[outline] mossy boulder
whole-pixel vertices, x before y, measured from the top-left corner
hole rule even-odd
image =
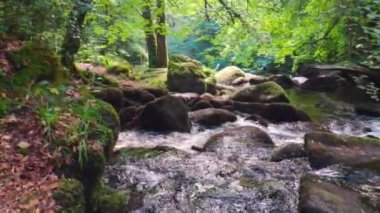
[[[114,213],[125,212],[126,210],[127,198],[126,194],[117,191],[101,183],[96,187],[96,188],[93,194],[92,201],[93,205],[91,208],[91,212],[101,212]]]
[[[241,126],[243,127],[231,128],[226,130],[220,133],[214,135],[209,138],[201,150],[208,151],[214,151],[223,143],[228,143],[232,141],[239,142],[244,144],[265,147],[273,147],[274,143],[268,134],[264,131],[259,128],[251,126]]]
[[[51,50],[45,47],[41,44],[35,43],[30,44],[26,44],[21,50],[9,53],[8,57],[11,62],[13,69],[17,70],[16,74],[12,79],[13,84],[21,86],[29,85],[31,82],[36,83],[43,81],[48,81],[52,83],[61,83],[68,79],[69,74],[67,70],[63,67],[58,56]]]
[[[139,119],[142,129],[163,132],[171,132],[175,131],[182,132],[190,132],[191,126],[188,114],[188,108],[181,99],[173,96],[164,96],[152,102],[148,103],[142,111]]]
[[[118,111],[122,108],[124,103],[123,104],[124,95],[122,91],[118,88],[116,87],[112,87],[110,88],[102,88],[93,90],[92,94],[98,99],[102,100],[110,104],[114,107],[116,111]]]
[[[342,213],[353,212],[377,212],[374,208],[366,204],[358,192],[353,191],[347,187],[341,186],[326,180],[320,178],[314,175],[306,174],[301,179],[299,194],[299,199],[298,210],[300,213],[319,212],[338,212]]]
[[[255,86],[251,86],[246,88],[244,88],[236,92],[232,97],[233,101],[248,102],[259,102],[264,103],[279,102],[283,102],[288,103],[289,101],[286,91],[279,85],[273,81],[269,81]]]
[[[216,82],[219,84],[232,85],[233,81],[238,78],[241,77],[245,77],[245,73],[239,68],[235,66],[229,66],[219,71],[215,74]]]
[[[305,135],[305,149],[311,165],[314,168],[321,168],[336,164],[342,164],[346,166],[365,168],[372,169],[380,171],[380,139],[376,139],[367,137],[358,137],[339,135],[327,132],[313,132]]]
[[[226,110],[222,109],[219,109],[209,108],[207,109],[203,109],[195,111],[190,113],[190,118],[193,122],[206,126],[218,126],[223,124],[227,122],[233,122],[237,120],[237,116],[234,114]]]
[[[238,102],[234,101],[228,108],[244,113],[247,113],[253,115],[258,115],[273,123],[289,122],[304,121],[311,121],[311,119],[307,113],[289,104],[285,103],[248,103]]]
[[[73,179],[62,179],[64,180],[60,180],[58,188],[56,188],[53,192],[53,196],[56,202],[62,209],[63,210],[69,212],[85,212],[85,203],[84,196],[83,192],[84,188],[81,182],[77,180]]]
[[[107,68],[107,72],[111,74],[119,75],[130,76],[132,69],[131,65],[128,65],[130,64],[126,62],[124,63],[119,63],[112,65],[108,67]]]
[[[90,138],[94,137],[95,140],[99,140],[99,138],[102,138],[102,141],[104,153],[107,159],[112,155],[113,149],[117,141],[120,130],[120,125],[121,127],[119,116],[115,109],[109,104],[103,101],[99,100],[94,100],[94,107],[97,112],[99,112],[99,118],[97,126],[93,126],[94,133],[90,134]]]
[[[111,157],[113,153],[113,149],[117,140],[120,129],[120,124],[119,117],[113,106],[101,100],[90,98],[86,99],[78,100],[70,105],[74,114],[71,116],[74,120],[69,128],[66,132],[68,140],[65,144],[60,144],[63,154],[71,158],[69,162],[61,165],[61,171],[69,178],[73,178],[80,181],[83,185],[83,193],[86,212],[93,207],[93,196],[97,185],[99,184],[107,162]]]
[[[169,91],[175,92],[179,92],[183,93],[190,92],[201,94],[206,92],[208,87],[209,89],[212,85],[212,82],[206,82],[205,80],[207,76],[204,73],[202,64],[200,62],[183,55],[172,55],[169,60],[169,64],[167,76],[167,87]]]

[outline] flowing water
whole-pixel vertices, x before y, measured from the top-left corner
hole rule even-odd
[[[306,172],[311,172],[307,158],[301,158],[285,160],[279,162],[273,162],[269,161],[274,148],[266,147],[259,147],[233,141],[228,141],[213,152],[197,152],[193,147],[202,147],[207,140],[213,135],[234,127],[247,126],[255,126],[267,132],[277,146],[292,143],[303,143],[304,134],[315,129],[315,125],[301,122],[295,123],[270,124],[267,128],[251,121],[245,121],[242,116],[237,121],[212,129],[205,129],[199,126],[194,126],[191,133],[173,133],[165,135],[150,132],[136,131],[127,131],[120,134],[116,149],[129,148],[140,148],[171,147],[166,151],[151,153],[147,152],[145,156],[124,156],[115,164],[108,167],[104,178],[112,186],[120,190],[133,191],[128,207],[130,211],[139,212],[279,212],[297,212],[299,180],[301,175]],[[353,116],[336,120],[325,121],[321,124],[335,133],[362,136],[372,135],[380,138],[380,120],[374,118]],[[366,186],[370,185],[371,193],[378,193],[373,191],[380,182],[379,176],[367,174],[364,182],[357,183],[363,173],[351,173],[347,174],[342,170],[333,167],[312,172],[318,175],[336,179],[340,178],[360,186],[365,190]]]

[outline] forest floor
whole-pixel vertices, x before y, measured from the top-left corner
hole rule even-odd
[[[58,177],[54,174],[52,161],[53,157],[49,153],[48,147],[44,142],[44,129],[40,122],[30,109],[24,109],[21,111],[12,113],[0,120],[0,189],[0,212],[15,212],[24,211],[32,208],[38,210],[45,212],[53,212],[57,207],[52,195],[52,190],[58,187]]]
[[[0,120],[0,203],[0,212],[24,212],[31,209],[35,209],[35,212],[54,212],[58,207],[55,202],[52,195],[52,190],[58,187],[58,179],[53,170],[53,158],[48,149],[48,145],[45,141],[45,130],[41,122],[31,108],[26,104],[20,109],[14,109]],[[18,41],[2,40],[0,43],[0,69],[7,75],[13,75],[14,70],[10,62],[6,57],[8,53],[21,49],[22,43]],[[0,99],[18,99],[11,96],[4,90],[0,90]]]

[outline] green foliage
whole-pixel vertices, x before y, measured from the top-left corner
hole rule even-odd
[[[26,40],[35,40],[42,41],[57,52],[58,52],[62,42],[68,15],[71,8],[72,0],[36,0],[32,1],[28,0],[21,0],[17,1],[11,0],[4,0],[0,2],[0,31],[9,35]]]
[[[0,118],[1,118],[6,115],[8,111],[12,108],[13,104],[11,99],[7,97],[1,97],[0,100]]]

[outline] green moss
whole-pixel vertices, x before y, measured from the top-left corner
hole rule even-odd
[[[96,86],[109,86],[114,87],[118,86],[118,82],[116,80],[109,78],[104,75],[88,71],[84,70],[82,70],[77,67],[77,71],[82,77],[82,79],[84,79],[86,83],[95,85]]]
[[[344,201],[340,197],[333,193],[323,189],[321,188],[313,187],[310,189],[310,193],[319,197],[324,200],[328,200],[330,202],[334,204],[334,206],[339,206],[344,204]]]
[[[193,76],[198,76],[203,78],[207,77],[206,76],[203,71],[203,67],[197,64],[192,62],[190,62],[174,63],[174,62],[169,64],[169,70],[168,75],[175,75],[188,76],[186,75]]]
[[[8,112],[12,107],[14,105],[12,100],[10,98],[6,97],[0,97],[0,118],[1,118],[7,114]]]
[[[61,83],[65,81],[68,77],[68,73],[66,69],[62,66],[58,57],[50,50],[36,43],[27,44],[19,51],[10,53],[10,59],[14,67],[20,71],[12,78],[13,85],[24,86],[31,82],[48,81],[54,83]]]
[[[259,182],[255,182],[251,180],[252,179],[248,177],[244,177],[240,179],[239,182],[240,185],[246,188],[255,189],[265,189],[267,187],[276,187],[276,182],[272,180],[264,180]]]
[[[60,181],[58,188],[54,190],[53,194],[54,200],[55,198],[56,203],[62,207],[62,212],[84,212],[84,206],[83,185],[78,181],[74,179],[64,179]]]
[[[93,203],[94,205],[92,211],[95,212],[104,212],[115,213],[124,212],[127,200],[127,196],[125,194],[118,192],[115,190],[109,187],[102,184],[99,184],[96,188],[94,193],[93,196]]]
[[[178,75],[187,76],[185,75],[194,76],[198,76],[206,79],[206,75],[203,69],[203,68],[202,64],[198,61],[186,56],[182,55],[174,55],[170,56],[169,61],[168,75]]]
[[[111,66],[107,67],[107,71],[111,74],[119,75],[130,76],[131,72],[131,65],[128,63],[118,63]]]
[[[243,88],[235,93],[233,97],[234,100],[246,102],[289,102],[289,100],[288,96],[286,92],[281,86],[276,83],[272,81],[270,81],[255,86],[251,86],[246,88]]]
[[[114,146],[117,140],[120,129],[120,122],[118,114],[113,106],[101,100],[95,99],[88,99],[76,103],[73,107],[74,112],[80,119],[81,117],[82,126],[89,126],[85,129],[80,129],[80,127],[75,127],[75,132],[70,134],[87,135],[89,140],[94,140],[103,147],[104,154],[108,160],[112,154]]]
[[[278,95],[283,95],[287,97],[288,97],[286,92],[281,86],[276,83],[272,81],[268,81],[268,82],[263,83],[255,86],[254,89],[258,94],[273,95],[273,96]]]
[[[257,183],[252,181],[251,178],[245,177],[243,179],[242,177],[239,181],[239,184],[244,187],[247,188],[253,189],[257,187],[258,185]]]
[[[291,104],[304,111],[314,120],[317,121],[322,119],[322,118],[333,114],[333,111],[327,107],[318,107],[319,103],[327,101],[321,97],[321,94],[312,92],[302,91],[294,89],[290,89],[292,90],[288,90],[288,96]]]
[[[166,88],[167,74],[165,73],[161,73],[156,76],[152,76],[146,77],[142,80],[142,83],[147,86],[163,88]]]

